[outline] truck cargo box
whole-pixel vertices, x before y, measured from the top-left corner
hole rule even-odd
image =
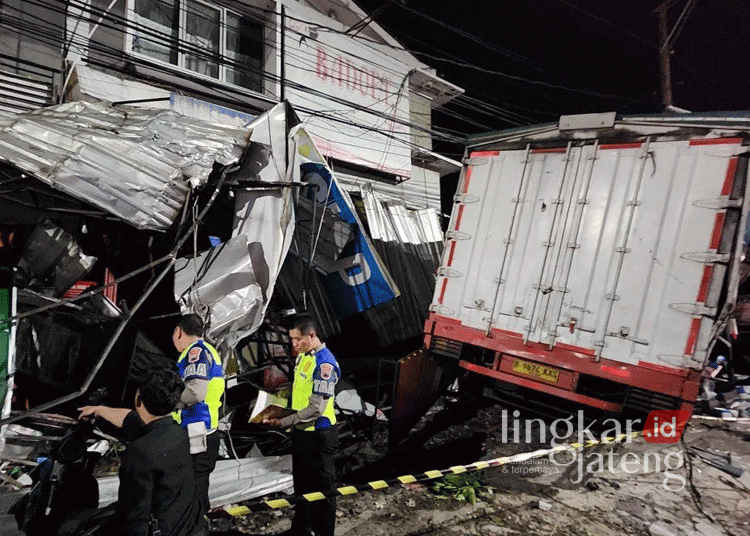
[[[717,344],[727,344],[726,329],[735,305],[748,204],[747,187],[748,118],[704,115],[615,118],[614,114],[562,117],[559,123],[479,136],[472,139],[465,158],[429,318],[425,325],[426,346],[436,353],[457,358],[464,369],[504,382],[610,411],[693,408],[704,364]]]

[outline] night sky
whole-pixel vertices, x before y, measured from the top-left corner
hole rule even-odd
[[[464,88],[467,95],[501,109],[489,115],[473,110],[474,104],[449,104],[447,113],[434,111],[432,124],[467,134],[527,124],[555,121],[562,114],[616,111],[624,114],[661,112],[658,22],[654,9],[662,2],[655,0],[612,1],[606,0],[516,0],[436,2],[432,0],[356,0],[369,13],[375,13],[375,20],[445,79]],[[674,105],[691,111],[750,110],[750,4],[748,0],[694,0],[674,44],[671,64]],[[689,0],[674,0],[667,14],[671,31]],[[456,113],[470,118],[475,124],[454,117]],[[462,62],[473,64],[474,68],[458,65]]]

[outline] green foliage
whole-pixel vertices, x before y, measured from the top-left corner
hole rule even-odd
[[[457,474],[449,475],[437,482],[432,487],[432,492],[439,498],[453,498],[457,500],[464,501],[474,504],[480,499],[486,499],[492,495],[492,488],[485,486],[474,474]]]

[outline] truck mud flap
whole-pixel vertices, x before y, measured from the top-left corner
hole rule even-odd
[[[390,423],[389,438],[389,448],[392,449],[407,437],[414,426],[427,412],[441,395],[456,380],[459,368],[457,360],[448,358],[432,353],[426,349],[420,349],[400,360],[397,365],[394,385],[393,406]]]

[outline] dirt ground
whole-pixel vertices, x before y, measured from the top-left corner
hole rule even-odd
[[[433,492],[437,480],[396,486],[337,499],[337,536],[497,535],[594,536],[632,535],[679,536],[750,536],[750,423],[693,418],[685,430],[683,440],[672,444],[649,443],[641,437],[616,444],[591,446],[576,453],[566,452],[472,472],[468,478],[480,480],[484,494],[473,504]],[[514,419],[507,409],[505,426],[500,405],[480,408],[472,418],[449,426],[424,444],[419,471],[426,470],[424,463],[444,463],[430,469],[440,469],[477,460],[490,460],[549,448],[553,422],[530,422],[525,418]],[[293,510],[289,508],[217,522],[214,527],[225,534],[276,534],[289,528]],[[390,476],[409,473],[418,475],[416,468],[404,472],[405,467],[420,465],[407,455],[404,463],[395,465]],[[577,441],[579,426],[567,437],[560,420],[556,428],[558,437],[565,436],[568,443]],[[727,463],[723,471],[696,456],[701,455],[711,463]],[[514,438],[514,421],[520,422]],[[715,456],[730,453],[729,460]],[[432,419],[443,418],[439,412]]]

